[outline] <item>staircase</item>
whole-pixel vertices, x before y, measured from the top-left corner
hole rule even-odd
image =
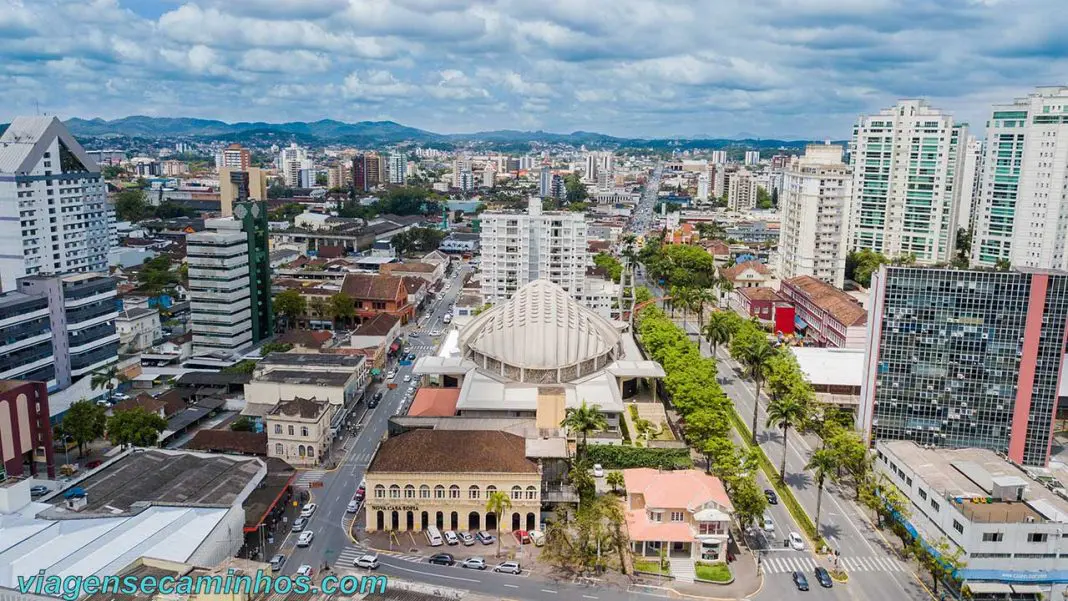
[[[695,576],[695,563],[693,559],[689,558],[681,558],[669,557],[668,560],[669,561],[671,574],[677,582],[688,583],[693,583]]]

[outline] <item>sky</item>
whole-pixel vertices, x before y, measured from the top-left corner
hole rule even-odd
[[[1053,0],[0,0],[0,121],[37,112],[83,118],[140,115],[207,118],[234,121],[388,120],[445,134],[502,129],[599,132],[624,137],[680,137],[847,138],[857,116],[891,106],[898,98],[923,98],[981,131],[992,104],[1027,95],[1037,85],[1068,85],[1068,11],[1057,10]]]

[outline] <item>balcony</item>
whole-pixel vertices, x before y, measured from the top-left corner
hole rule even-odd
[[[226,290],[222,289],[212,290],[202,290],[190,289],[188,293],[191,301],[199,301],[217,303],[237,303],[244,299],[248,299],[250,295],[250,291],[246,286],[235,290]]]
[[[188,256],[187,259],[190,268],[197,267],[202,267],[220,269],[232,269],[240,267],[244,267],[248,265],[248,258],[246,254],[234,257],[226,258],[216,258]]]
[[[247,244],[238,244],[219,246],[210,246],[199,243],[189,244],[187,256],[190,258],[233,257],[247,254]]]
[[[85,296],[73,298],[65,295],[64,300],[64,307],[68,309],[72,309],[84,306],[96,302],[100,302],[115,298],[117,293],[113,283],[111,289],[98,292]]]
[[[76,354],[72,353],[70,358],[71,366],[71,373],[72,377],[77,377],[93,371],[103,366],[116,361],[118,357],[118,337],[116,334],[114,341],[104,346],[85,353]]]
[[[119,342],[120,338],[117,333],[112,333],[101,336],[76,339],[72,337],[69,352],[72,354],[88,352],[101,346]]]

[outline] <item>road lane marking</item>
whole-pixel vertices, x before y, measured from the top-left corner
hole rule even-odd
[[[519,588],[518,585],[510,584],[506,584],[503,584],[503,586],[511,588]]]
[[[590,599],[598,599],[598,597],[594,596],[586,595],[582,595],[583,598]]]
[[[551,594],[557,594],[557,591],[545,589],[541,589],[540,588],[541,592]]]
[[[387,564],[392,569],[396,569],[418,574],[430,576],[437,578],[443,578],[448,579],[468,582],[481,583],[481,580],[466,578],[445,575],[434,573],[432,573],[406,568],[399,566]]]

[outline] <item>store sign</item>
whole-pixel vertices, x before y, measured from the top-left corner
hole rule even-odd
[[[373,505],[369,508],[374,511],[418,511],[420,508],[416,505],[399,505],[377,506]]]

